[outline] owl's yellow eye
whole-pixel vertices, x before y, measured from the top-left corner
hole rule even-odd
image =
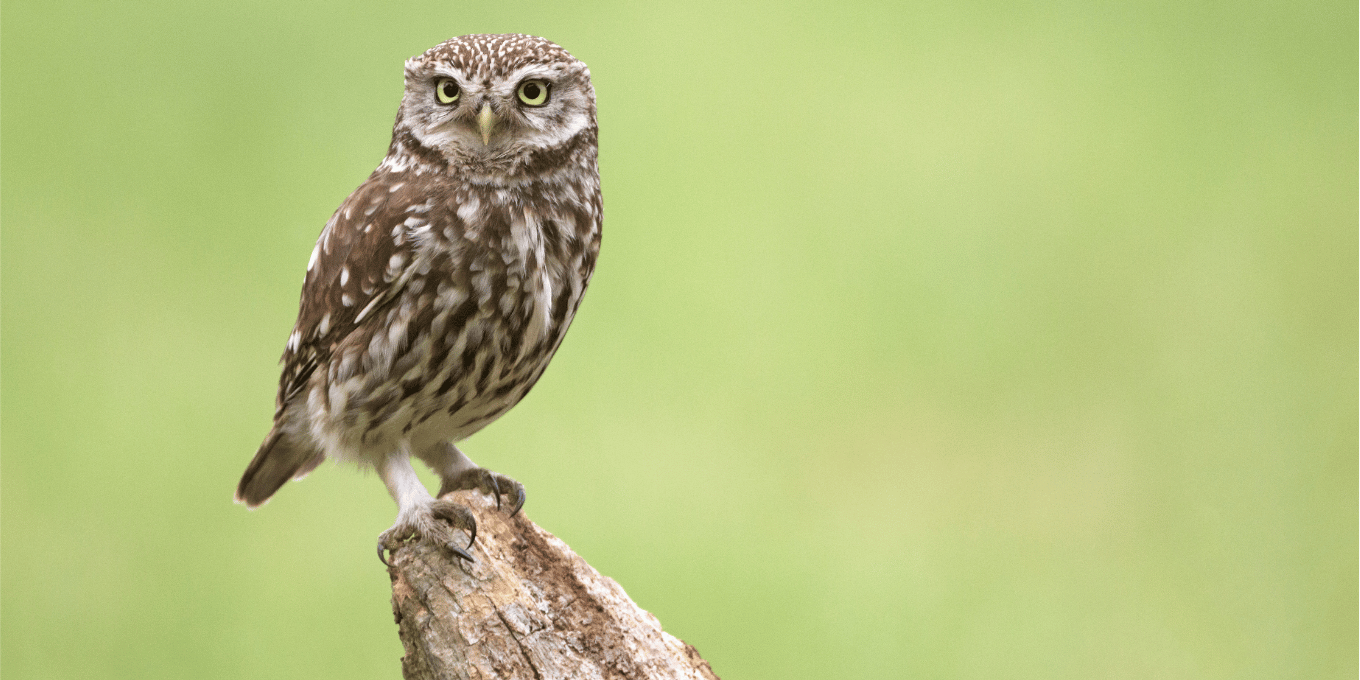
[[[457,83],[453,79],[443,78],[438,81],[435,88],[438,101],[444,104],[450,104],[456,101],[459,97],[460,93],[460,89]]]
[[[546,81],[534,79],[525,81],[519,85],[517,92],[520,101],[529,106],[542,106],[547,102],[549,91],[549,85]]]

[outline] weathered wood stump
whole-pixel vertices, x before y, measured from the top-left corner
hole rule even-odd
[[[512,519],[497,511],[493,500],[475,492],[457,492],[456,499],[471,508],[479,524],[473,563],[461,563],[426,543],[403,546],[392,557],[393,609],[405,652],[401,667],[406,680],[483,679],[545,680],[566,679],[668,679],[719,680],[693,647],[664,632],[655,616],[639,608],[616,582],[598,573],[564,543],[520,514]]]

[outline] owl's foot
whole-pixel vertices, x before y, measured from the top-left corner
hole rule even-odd
[[[444,478],[438,495],[442,498],[450,492],[467,489],[477,489],[495,498],[499,510],[501,506],[501,495],[503,494],[513,502],[509,515],[513,516],[519,512],[526,500],[525,488],[521,483],[505,475],[482,468],[471,468],[451,477]]]
[[[386,557],[386,551],[394,551],[412,540],[424,540],[438,545],[460,559],[475,561],[469,551],[476,539],[476,521],[470,510],[466,507],[450,500],[436,500],[415,505],[401,512],[393,526],[379,536],[377,548],[379,559],[387,566],[391,566]],[[468,530],[470,537],[466,549],[458,546],[454,529]]]

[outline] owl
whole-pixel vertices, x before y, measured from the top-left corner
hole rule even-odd
[[[567,331],[593,273],[601,242],[602,206],[597,163],[596,104],[588,67],[556,44],[535,36],[511,35],[462,35],[405,62],[405,86],[386,158],[331,216],[309,258],[298,318],[285,347],[273,425],[239,482],[234,498],[253,509],[268,500],[286,481],[304,476],[327,458],[374,468],[398,506],[396,522],[378,538],[379,559],[409,540],[429,540],[467,561],[477,532],[470,510],[443,496],[452,490],[475,489],[508,501],[508,512],[517,513],[525,501],[524,486],[510,477],[478,467],[455,444],[488,425],[520,401],[543,373]],[[420,459],[442,478],[438,497],[431,496],[414,471],[411,457]],[[457,528],[469,534],[466,550],[459,545]]]

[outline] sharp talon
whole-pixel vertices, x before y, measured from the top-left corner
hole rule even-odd
[[[469,531],[470,535],[468,546],[469,551],[471,549],[475,542],[477,532],[477,528],[475,524],[474,524]]]
[[[526,493],[521,485],[517,490],[517,495],[516,502],[510,514],[511,518],[519,513],[526,501]]]
[[[450,544],[448,548],[456,557],[471,562],[475,562],[475,560],[471,554],[465,550],[454,545]]]
[[[386,567],[390,568],[391,565],[386,558],[385,554],[385,550],[383,545],[380,540],[377,547],[378,556],[380,560]]]
[[[491,483],[493,497],[495,498],[498,512],[501,508],[501,499],[499,485],[494,474],[486,474]]]

